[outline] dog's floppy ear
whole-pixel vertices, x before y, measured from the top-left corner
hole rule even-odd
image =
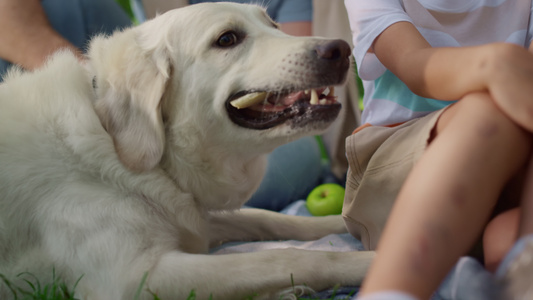
[[[93,81],[97,96],[95,107],[97,113],[103,125],[113,139],[115,148],[122,163],[131,170],[138,171],[150,170],[160,162],[163,153],[165,140],[161,111],[161,100],[165,91],[170,69],[167,55],[164,49],[143,50],[137,42],[133,30],[115,33],[111,38],[97,37],[92,41],[89,51],[89,55],[91,66],[95,74]]]

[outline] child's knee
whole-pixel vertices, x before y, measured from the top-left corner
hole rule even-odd
[[[511,119],[501,110],[487,93],[474,93],[466,96],[448,109],[442,116],[437,128],[440,132],[454,123],[458,123],[456,127],[462,130],[472,130],[476,136],[486,139],[491,138],[502,139],[516,146],[523,146],[528,152],[531,145],[531,138],[530,134]]]

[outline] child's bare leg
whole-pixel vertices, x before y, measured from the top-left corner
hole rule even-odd
[[[533,160],[531,160],[528,167],[524,188],[521,194],[521,207],[516,208],[503,212],[490,221],[485,230],[483,240],[485,266],[490,272],[495,272],[504,258],[515,244],[518,238],[533,235]]]
[[[533,294],[533,286],[530,284],[533,277],[533,262],[531,258],[533,254],[533,163],[532,159],[529,164],[529,168],[527,173],[524,192],[522,196],[521,206],[516,214],[520,213],[520,217],[516,216],[515,219],[520,219],[519,226],[517,233],[519,239],[513,244],[511,249],[506,254],[498,268],[496,273],[497,277],[504,287],[504,295],[505,299],[530,299]]]
[[[523,166],[529,156],[531,143],[529,134],[517,126],[501,113],[487,94],[480,93],[469,95],[445,111],[437,124],[436,136],[407,179],[394,207],[377,250],[378,254],[363,286],[362,294],[386,290],[395,290],[407,292],[421,299],[427,299],[437,287],[459,257],[467,252],[480,233],[490,214],[504,185],[519,168]]]
[[[483,239],[484,258],[485,268],[491,272],[495,272],[503,259],[507,253],[512,247],[518,237],[520,218],[520,208],[514,208],[498,215],[493,219],[489,223],[485,229]]]

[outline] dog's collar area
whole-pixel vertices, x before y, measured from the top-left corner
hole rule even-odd
[[[340,110],[341,106],[336,100],[333,87],[324,87],[320,88],[294,92],[278,92],[280,93],[257,91],[245,91],[237,93],[231,97],[226,102],[226,108],[230,118],[233,122],[242,127],[261,130],[271,128],[286,122],[291,119],[302,121],[305,117],[307,124],[312,119],[319,121],[333,119],[337,116]]]

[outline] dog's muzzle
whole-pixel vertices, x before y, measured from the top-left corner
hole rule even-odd
[[[293,85],[289,88],[282,87],[277,90],[257,89],[237,92],[226,101],[226,107],[229,117],[235,124],[247,128],[261,130],[272,128],[288,121],[292,122],[291,126],[303,126],[313,122],[332,122],[337,116],[341,108],[341,104],[336,99],[333,86],[340,84],[345,80],[347,71],[349,67],[351,54],[349,45],[341,39],[319,43],[314,47],[310,56],[311,60],[307,62],[308,67],[305,81],[298,85]]]

